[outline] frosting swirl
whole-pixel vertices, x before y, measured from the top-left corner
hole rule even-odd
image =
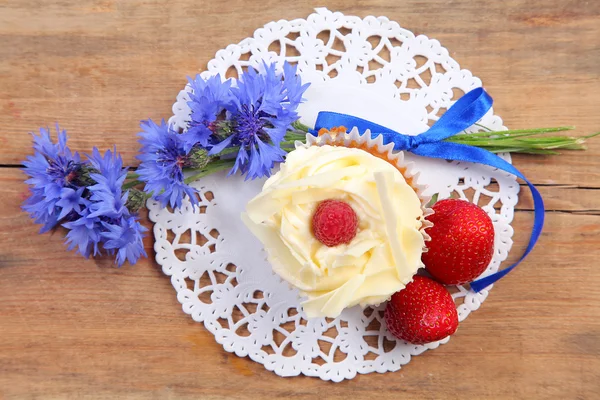
[[[308,317],[326,316],[337,317],[344,308],[359,304],[364,307],[386,301],[396,291],[403,289],[420,267],[424,238],[420,231],[423,214],[420,199],[399,170],[388,162],[360,149],[325,145],[298,148],[290,153],[278,172],[266,181],[261,193],[248,203],[246,212],[242,217],[247,226],[263,243],[274,271],[309,298],[302,304]],[[348,203],[356,212],[359,222],[357,234],[351,242],[333,247],[326,247],[313,236],[311,227],[312,215],[319,202],[328,199],[341,200]]]

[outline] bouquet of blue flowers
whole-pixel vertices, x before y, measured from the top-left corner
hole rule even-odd
[[[285,63],[282,72],[278,73],[274,64],[264,64],[261,72],[251,68],[236,81],[226,80],[218,75],[205,79],[199,76],[190,80],[190,122],[185,133],[176,132],[164,121],[158,124],[150,120],[141,122],[139,165],[135,171],[125,167],[116,149],[101,154],[96,148],[84,158],[68,149],[66,132],[57,127],[58,142],[53,142],[49,130],[42,128],[39,136],[33,135],[34,154],[23,163],[31,194],[22,207],[37,223],[42,224],[42,233],[61,226],[67,229],[66,243],[70,251],[74,249],[85,257],[107,254],[115,257],[116,264],[120,266],[126,261],[133,265],[141,256],[146,256],[142,241],[146,229],[140,224],[138,212],[151,197],[165,206],[180,207],[185,195],[194,206],[198,202],[196,189],[190,185],[193,181],[217,171],[229,170],[229,174],[240,173],[251,179],[269,176],[274,166],[283,161],[287,152],[293,149],[295,141],[305,139],[310,129],[299,122],[298,107],[309,84],[303,84],[295,66]],[[481,126],[484,131],[468,135],[457,135],[444,140],[484,148],[492,152],[519,152],[537,154],[554,154],[556,149],[583,150],[583,138],[563,137],[530,137],[538,134],[572,129],[568,127],[492,132]]]
[[[69,249],[76,248],[78,252],[87,257],[105,252],[116,256],[116,262],[120,267],[126,260],[133,264],[145,253],[142,242],[143,234],[146,230],[139,222],[135,207],[131,206],[130,192],[122,188],[127,175],[127,168],[123,168],[122,158],[115,151],[108,150],[103,157],[96,147],[84,161],[77,152],[72,153],[66,144],[67,140],[66,132],[58,128],[58,143],[53,143],[47,129],[41,129],[39,137],[34,135],[34,155],[29,157],[24,163],[26,172],[30,178],[26,181],[30,186],[31,196],[26,201],[23,207],[37,223],[43,224],[41,232],[46,232],[60,224],[69,230],[66,236],[66,241]]]
[[[304,139],[307,128],[295,123],[299,117],[296,111],[309,84],[303,84],[294,67],[286,62],[282,73],[277,73],[274,65],[265,65],[262,73],[250,68],[233,87],[231,80],[224,80],[218,75],[205,80],[198,76],[189,82],[191,87],[191,123],[186,133],[175,132],[163,121],[159,124],[150,120],[141,122],[139,165],[135,172],[123,166],[122,158],[115,149],[102,155],[96,148],[84,159],[76,152],[72,152],[67,145],[67,134],[57,126],[58,142],[53,142],[48,129],[41,128],[39,136],[33,135],[35,153],[24,162],[31,194],[23,207],[37,223],[42,224],[41,234],[62,225],[67,231],[66,242],[70,250],[75,249],[85,257],[107,254],[115,256],[116,265],[121,266],[126,260],[133,265],[141,256],[146,256],[142,241],[146,229],[139,222],[138,212],[148,198],[154,198],[164,206],[180,207],[184,196],[188,197],[193,205],[197,203],[196,190],[189,184],[208,173],[229,169],[231,174],[240,172],[250,179],[269,175],[275,163],[281,162],[295,140]],[[185,170],[196,171],[186,178]]]

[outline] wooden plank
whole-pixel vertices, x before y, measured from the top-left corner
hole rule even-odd
[[[600,199],[599,201],[600,191],[596,188],[585,188],[569,185],[556,185],[544,186],[538,185],[538,189],[542,195],[547,212],[569,212],[583,214],[596,214],[600,213]],[[517,206],[518,210],[533,210],[533,201],[529,189],[525,186],[521,186],[521,191],[519,195],[519,202]]]
[[[497,285],[484,305],[464,323],[449,344],[418,357],[397,373],[367,375],[336,385],[309,378],[281,379],[254,362],[225,353],[205,329],[182,312],[169,280],[151,259],[116,270],[108,259],[86,260],[64,250],[62,233],[42,235],[18,206],[27,195],[22,173],[12,168],[0,169],[0,399],[71,398],[185,399],[264,398],[324,398],[489,399],[594,399],[600,389],[600,271],[595,264],[600,243],[597,192],[600,187],[600,142],[592,142],[589,152],[552,157],[515,156],[515,163],[534,183],[540,183],[548,210],[546,229],[531,258]],[[241,40],[272,19],[306,17],[319,2],[243,1],[214,2],[146,0],[91,0],[47,2],[36,0],[5,0],[0,3],[0,165],[17,165],[31,150],[27,132],[58,121],[71,133],[73,149],[87,152],[95,145],[105,149],[116,144],[129,164],[134,160],[139,119],[169,117],[171,106],[186,77],[202,70],[218,49]],[[360,16],[384,15],[419,34],[439,39],[461,65],[480,77],[495,100],[495,109],[509,127],[535,127],[574,124],[580,136],[600,130],[600,114],[596,111],[600,98],[600,2],[577,0],[511,0],[481,4],[472,0],[393,1],[374,0],[367,3],[330,0],[327,7]],[[515,217],[515,245],[510,258],[516,259],[526,244],[532,219],[531,198],[523,189]],[[145,248],[152,258],[152,237],[146,239]]]
[[[17,207],[25,192],[21,171],[0,169],[0,193],[4,206],[0,211],[0,335],[0,393],[7,398],[79,398],[89,394],[92,398],[247,398],[249,392],[257,396],[310,398],[324,389],[331,399],[372,397],[376,390],[377,398],[439,398],[441,387],[448,398],[464,398],[465,393],[474,398],[592,398],[595,392],[600,364],[600,271],[596,266],[596,250],[600,245],[600,216],[557,212],[548,214],[546,230],[537,248],[524,265],[498,284],[483,307],[462,324],[456,336],[448,345],[418,357],[399,372],[379,375],[360,376],[353,381],[335,385],[308,378],[281,379],[251,361],[225,353],[206,330],[182,312],[169,279],[152,260],[144,260],[132,267],[113,268],[110,260],[87,260],[66,251],[62,244],[62,232],[38,236],[37,229]],[[516,258],[524,246],[531,224],[531,212],[517,212],[515,218],[515,247],[510,257]],[[570,201],[555,203],[574,209],[588,205]],[[578,199],[580,190],[564,188],[563,192],[577,192],[559,197]],[[152,255],[152,241],[148,238],[145,249]]]
[[[29,153],[29,138],[26,133],[59,121],[71,134],[73,148],[87,152],[95,145],[105,149],[115,144],[123,151],[126,162],[132,163],[137,146],[135,134],[140,120],[168,118],[175,96],[185,83],[185,77],[202,70],[218,49],[242,39],[271,19],[303,17],[314,7],[308,1],[286,5],[270,0],[251,5],[237,0],[214,6],[201,5],[187,0],[167,4],[139,2],[93,1],[67,2],[59,7],[32,1],[14,1],[3,2],[0,17],[0,31],[4,45],[0,49],[0,107],[1,143],[0,164],[17,164]],[[572,1],[567,5],[561,0],[531,3],[513,0],[486,5],[485,18],[469,0],[450,5],[440,0],[428,2],[426,13],[420,3],[408,1],[393,7],[381,0],[367,6],[348,7],[345,2],[332,1],[329,8],[341,7],[348,14],[384,14],[419,34],[423,33],[438,39],[451,50],[457,61],[480,77],[496,101],[496,110],[508,126],[521,128],[563,125],[578,125],[577,136],[600,130],[600,118],[595,107],[600,99],[598,66],[600,62],[598,25],[600,6],[598,2]],[[580,153],[554,157],[517,157],[516,164],[535,182],[587,185],[600,180],[600,144],[594,142],[585,158]]]

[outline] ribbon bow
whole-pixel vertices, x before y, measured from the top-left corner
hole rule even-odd
[[[459,133],[470,127],[485,115],[492,106],[494,100],[481,88],[477,88],[462,96],[453,106],[448,109],[430,129],[416,136],[402,134],[377,124],[354,116],[331,112],[319,112],[314,131],[310,131],[315,135],[322,128],[330,129],[334,127],[344,126],[349,128],[354,127],[363,132],[369,128],[374,138],[382,134],[384,144],[394,143],[394,150],[403,151],[409,151],[420,156],[484,164],[507,172],[525,181],[531,191],[534,202],[534,224],[528,245],[524,253],[518,261],[509,267],[471,283],[471,288],[477,293],[506,275],[525,259],[535,245],[542,231],[544,220],[544,204],[540,193],[526,177],[512,165],[496,155],[484,149],[468,145],[442,141]]]

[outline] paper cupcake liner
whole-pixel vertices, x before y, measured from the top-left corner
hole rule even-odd
[[[403,151],[395,151],[393,148],[393,143],[384,144],[382,135],[372,138],[370,130],[366,130],[362,135],[357,128],[353,128],[350,132],[341,131],[337,129],[321,132],[318,137],[311,134],[307,134],[305,143],[298,141],[295,144],[296,148],[327,145],[340,146],[363,149],[373,155],[387,161],[398,169],[404,177],[407,183],[415,192],[420,200],[423,213],[421,220],[421,227],[419,230],[423,237],[425,242],[430,241],[431,237],[427,234],[426,230],[434,225],[425,218],[435,213],[432,209],[427,206],[431,200],[431,196],[424,195],[427,185],[419,183],[420,172],[416,171],[414,163],[405,161]],[[428,251],[424,245],[423,252]],[[421,261],[420,268],[425,267]]]

